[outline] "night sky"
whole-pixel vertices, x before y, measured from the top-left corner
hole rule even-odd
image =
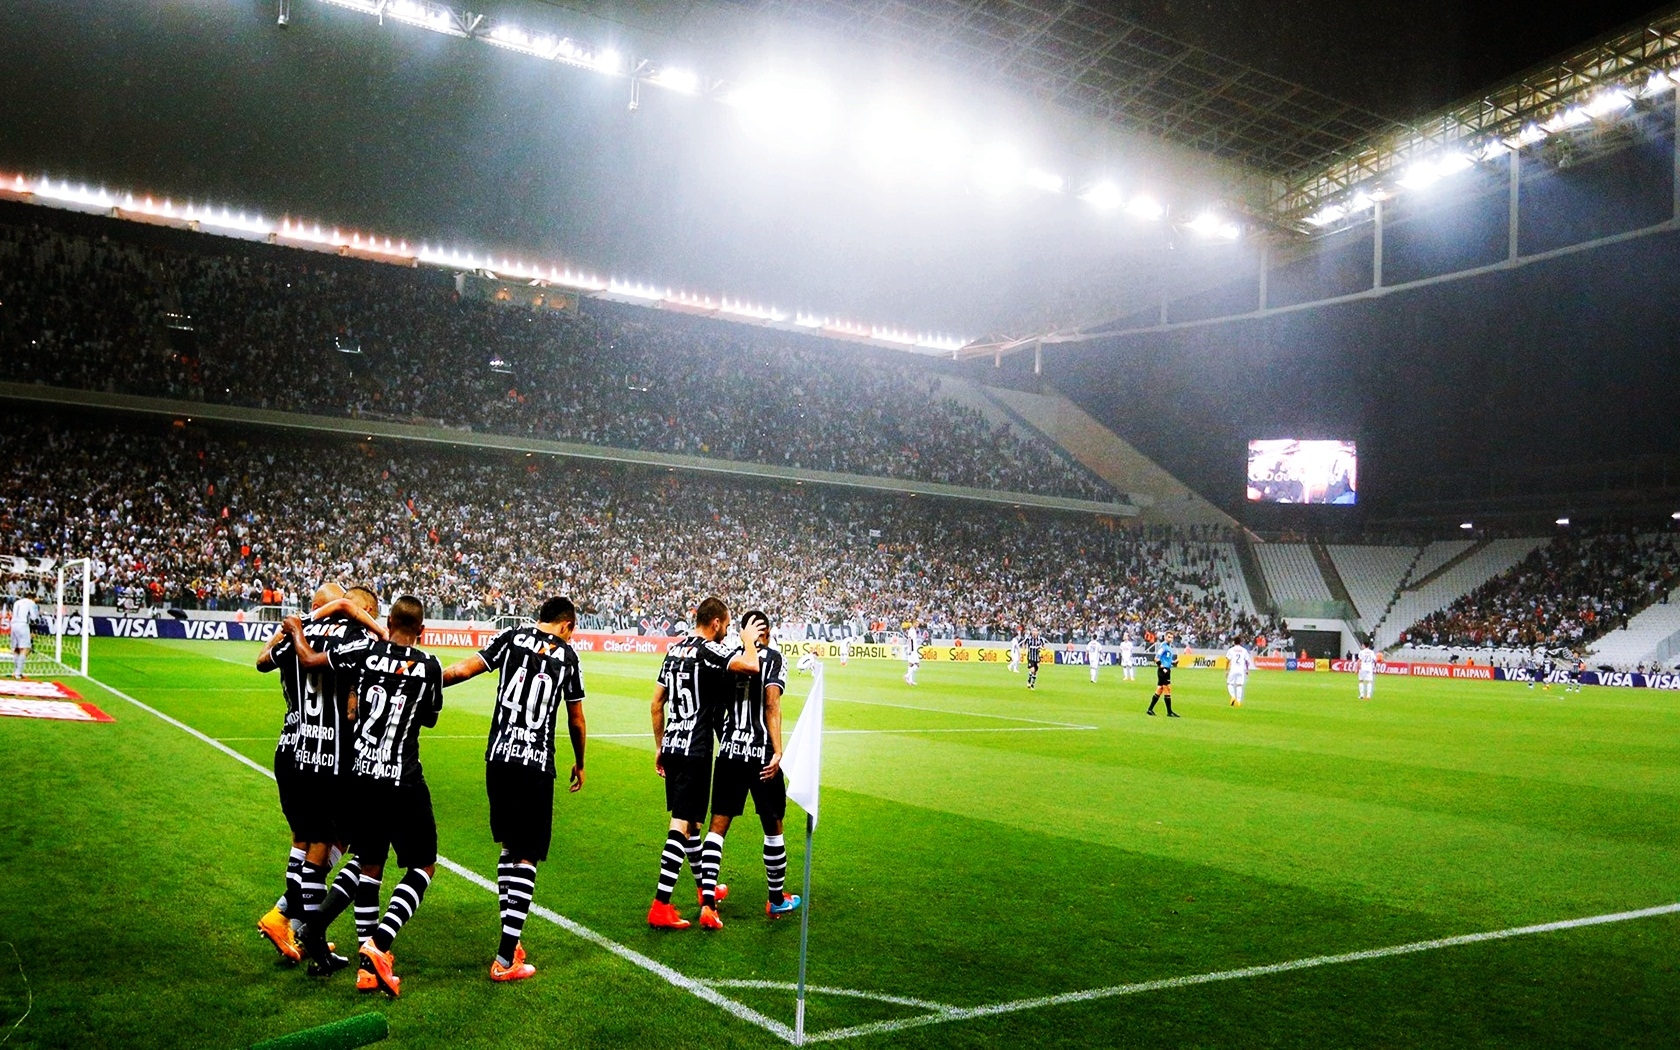
[[[1078,202],[1043,197],[999,203],[968,192],[889,191],[860,179],[833,158],[779,154],[744,136],[724,106],[650,90],[632,114],[625,83],[306,1],[293,0],[293,26],[276,28],[273,0],[9,0],[0,6],[0,68],[7,70],[0,123],[0,171],[43,172],[284,212],[399,236],[574,261],[611,274],[869,320],[898,322],[975,336],[1015,305],[1129,252],[1160,246],[1098,222]],[[1169,2],[1126,5],[1136,18],[1167,32],[1390,115],[1416,114],[1638,16],[1645,4],[1582,4],[1555,18],[1521,5],[1352,4],[1307,0]],[[764,27],[725,47],[717,43],[718,23],[739,24],[740,9],[727,3],[721,20],[695,4],[566,5],[506,0],[479,6],[559,29],[577,23],[577,8],[618,19],[593,26],[631,52],[673,52],[710,72],[728,74],[792,37]],[[1031,114],[979,100],[971,117],[989,133],[1009,133],[1057,158],[1059,145]],[[857,70],[865,83],[884,76],[883,67]],[[1130,157],[1104,160],[1126,178]]]

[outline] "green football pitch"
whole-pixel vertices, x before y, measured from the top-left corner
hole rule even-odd
[[[1358,702],[1350,676],[1258,672],[1242,709],[1227,707],[1219,672],[1180,672],[1177,720],[1142,715],[1153,682],[1050,666],[1033,693],[1003,666],[927,663],[914,690],[891,663],[829,667],[822,821],[815,841],[808,1022],[810,1037],[852,1046],[1674,1046],[1680,1026],[1680,910],[1653,911],[1680,899],[1680,696],[1595,688],[1577,696],[1505,683],[1380,681],[1374,702]],[[651,932],[644,923],[666,825],[646,717],[655,658],[585,654],[590,747],[586,790],[557,798],[554,854],[542,868],[525,942],[539,975],[518,985],[491,985],[486,975],[499,927],[494,892],[460,871],[495,877],[481,763],[493,682],[486,677],[450,691],[440,725],[422,738],[444,854],[450,861],[395,945],[403,998],[359,997],[348,972],[322,982],[281,966],[253,925],[281,891],[287,838],[271,779],[184,729],[188,727],[267,767],[281,714],[277,680],[251,670],[253,644],[97,639],[92,682],[71,684],[116,719],[107,725],[0,718],[0,1042],[12,1047],[235,1047],[375,1009],[389,1017],[392,1046],[783,1046],[793,1019],[799,923],[764,918],[760,832],[750,815],[737,825],[725,856],[724,931]],[[789,832],[790,884],[797,885],[805,851],[796,827]],[[790,682],[788,732],[812,679]],[[353,937],[348,914],[334,931],[341,946]],[[687,872],[676,900],[694,912]],[[1600,916],[1612,921],[1521,929]]]

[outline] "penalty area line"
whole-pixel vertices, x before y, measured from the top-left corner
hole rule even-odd
[[[613,940],[544,906],[533,904],[532,913],[664,980],[668,983],[724,1010],[732,1015],[767,1031],[786,1042],[793,1043],[795,1034],[792,1028],[724,995],[706,983],[689,978],[672,968]],[[200,740],[272,780],[274,776],[271,770],[218,740],[183,722],[145,703],[90,676],[87,680],[119,698]],[[496,883],[440,854],[437,865],[492,893],[497,892]]]
[[[953,1021],[974,1019],[1043,1008],[1322,967],[1419,953],[1460,946],[1680,913],[1680,902],[1641,909],[1449,937],[1385,947],[1174,978],[1134,983],[972,1007],[944,1007],[929,1003],[925,1008],[937,1011],[923,1016],[888,1020],[806,1034],[806,1042],[837,1041]]]

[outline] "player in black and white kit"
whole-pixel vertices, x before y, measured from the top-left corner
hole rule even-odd
[[[785,780],[780,768],[782,754],[781,699],[786,684],[784,659],[778,650],[767,647],[759,651],[760,670],[757,675],[734,675],[736,692],[722,707],[712,793],[712,819],[701,853],[702,927],[717,929],[722,925],[715,912],[717,882],[724,842],[733,819],[743,814],[749,794],[764,831],[764,858],[768,888],[767,915],[773,917],[797,910],[802,898],[784,893],[786,858],[783,824],[787,800]],[[742,616],[742,630],[762,639],[769,626],[767,614],[754,610]]]
[[[278,670],[286,709],[273,767],[281,805],[292,835],[285,894],[258,922],[258,929],[286,959],[296,962],[303,956],[295,933],[327,898],[326,878],[335,862],[335,844],[344,841],[339,818],[344,805],[342,772],[352,757],[348,731],[347,707],[351,683],[327,669],[304,673],[287,631],[276,631],[257,659],[256,668],[265,674]],[[325,584],[313,594],[311,617],[301,625],[304,635],[318,651],[325,652],[370,636],[385,637],[385,628],[373,620],[378,601],[361,588],[351,597],[336,583]],[[348,877],[352,892],[360,872],[353,870]]]
[[[1025,641],[1028,671],[1027,684],[1028,689],[1035,689],[1040,663],[1042,658],[1043,638],[1034,627],[1027,635]]]
[[[392,850],[405,871],[373,936],[360,945],[361,964],[357,979],[358,991],[382,990],[394,998],[400,992],[400,980],[392,972],[391,946],[396,936],[418,908],[436,870],[437,832],[430,794],[420,762],[420,728],[435,726],[443,704],[443,674],[439,660],[416,647],[424,626],[424,608],[414,596],[402,596],[392,604],[388,620],[389,640],[368,639],[319,654],[309,646],[295,617],[286,622],[304,672],[328,667],[353,682],[349,716],[356,726],[355,753],[347,812],[350,844],[363,873],[354,898],[358,910],[377,906],[384,864]],[[303,930],[303,949],[324,973],[348,962],[330,952],[326,940],[327,929],[347,903],[334,894]]]
[[[552,835],[554,785],[557,774],[556,745],[557,713],[563,701],[574,762],[570,771],[570,792],[583,788],[586,729],[582,701],[585,694],[577,655],[569,643],[577,622],[574,604],[567,597],[551,597],[539,608],[536,624],[503,630],[480,652],[446,668],[442,676],[446,688],[494,668],[499,680],[486,754],[486,779],[492,835],[502,846],[497,872],[502,924],[498,953],[489,970],[493,982],[519,981],[537,972],[527,961],[519,939],[531,905],[538,863],[547,859]]]
[[[671,818],[662,856],[656,895],[647,916],[650,927],[681,930],[691,925],[670,902],[686,856],[698,882],[701,872],[698,830],[706,821],[712,773],[712,740],[723,704],[734,696],[736,686],[731,673],[758,675],[760,664],[755,634],[742,629],[738,646],[725,643],[730,623],[728,606],[718,597],[707,597],[696,610],[694,632],[668,647],[650,713],[658,752],[655,769],[664,780],[667,805]]]

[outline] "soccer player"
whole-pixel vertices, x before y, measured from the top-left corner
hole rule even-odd
[[[328,892],[326,878],[335,862],[334,847],[342,838],[340,823],[344,779],[341,775],[353,757],[348,739],[348,700],[351,683],[328,669],[304,673],[288,631],[276,631],[257,658],[256,669],[264,674],[279,670],[286,713],[272,764],[281,805],[293,838],[287,866],[285,895],[258,921],[258,930],[291,962],[301,961],[303,952],[295,933],[324,902]],[[372,636],[385,637],[385,628],[373,620],[377,599],[370,610],[359,598],[372,595],[361,588],[353,599],[338,584],[328,582],[313,593],[311,617],[300,625],[304,636],[322,653]],[[351,889],[358,873],[351,872]]]
[[[849,662],[853,651],[854,639],[853,635],[848,631],[841,641],[840,664],[845,667]]]
[[[906,671],[904,677],[905,682],[912,687],[916,685],[916,677],[921,661],[919,650],[920,646],[920,632],[913,626],[907,629],[905,647]]]
[[[760,665],[756,634],[741,630],[738,647],[724,644],[730,624],[730,611],[723,600],[714,596],[702,601],[696,611],[694,632],[668,647],[651,707],[652,722],[657,749],[656,770],[665,781],[666,803],[671,818],[663,850],[655,897],[647,914],[650,928],[685,929],[691,925],[670,901],[686,856],[697,882],[701,879],[699,829],[707,818],[712,767],[712,737],[721,708],[736,692],[733,674],[757,675]],[[722,928],[714,908],[703,908],[699,919],[706,929]],[[671,706],[671,718],[666,718],[666,706]]]
[[[1227,677],[1227,686],[1230,699],[1230,706],[1242,706],[1247,675],[1253,666],[1253,657],[1240,641],[1234,639],[1232,645],[1227,649],[1226,656],[1228,662]]]
[[[1173,711],[1171,692],[1171,672],[1177,661],[1178,655],[1173,646],[1174,635],[1168,631],[1157,649],[1156,659],[1157,665],[1157,687],[1146,712],[1149,716],[1154,716],[1157,702],[1165,699],[1167,718],[1180,717]]]
[[[1582,692],[1584,681],[1583,676],[1586,669],[1586,662],[1584,657],[1579,656],[1572,662],[1569,674],[1569,683],[1566,687],[1566,692],[1573,692],[1578,693]]]
[[[1374,683],[1378,660],[1377,654],[1367,645],[1362,645],[1356,656],[1356,662],[1359,698],[1363,700],[1373,699]]]
[[[1134,644],[1129,632],[1123,638],[1120,644],[1120,659],[1122,667],[1123,681],[1135,681],[1134,650]]]
[[[10,643],[14,664],[13,678],[20,680],[24,678],[24,666],[32,647],[31,623],[39,614],[39,608],[36,602],[26,594],[15,599],[12,608],[10,626]]]
[[[547,859],[552,835],[557,713],[563,701],[574,762],[569,774],[569,792],[583,789],[586,725],[582,702],[585,694],[577,655],[569,643],[576,625],[576,609],[568,597],[547,598],[537,613],[535,625],[505,629],[481,651],[443,670],[443,683],[446,688],[495,668],[499,678],[485,760],[492,835],[502,848],[498,865],[498,890],[501,908],[501,940],[489,974],[493,982],[521,981],[537,971],[525,958],[520,939],[531,906],[538,863]]]
[[[1101,645],[1094,635],[1088,642],[1087,649],[1090,677],[1091,682],[1095,684],[1098,680],[1098,667],[1100,663],[1102,652]]]
[[[768,647],[759,650],[760,670],[756,675],[735,675],[736,692],[721,708],[718,753],[713,773],[711,826],[702,847],[701,891],[703,928],[716,929],[722,926],[716,914],[718,879],[725,839],[733,819],[742,814],[749,793],[764,833],[763,858],[767,874],[768,896],[765,914],[773,918],[799,909],[801,897],[783,893],[787,862],[784,835],[786,787],[780,768],[782,745],[780,700],[785,688],[784,661],[778,650]],[[742,616],[742,629],[761,638],[768,621],[765,613],[754,610]]]
[[[1009,669],[1011,673],[1019,673],[1019,666],[1022,653],[1022,644],[1023,640],[1022,633],[1018,630],[1011,638],[1009,646]]]
[[[435,726],[443,704],[442,668],[437,658],[416,647],[424,628],[424,608],[417,598],[405,594],[392,603],[388,619],[389,640],[368,639],[321,654],[311,649],[295,617],[286,622],[304,672],[328,668],[354,682],[349,708],[356,730],[355,758],[346,814],[350,844],[362,872],[355,895],[356,910],[377,909],[384,865],[392,850],[404,873],[371,937],[361,942],[357,990],[381,990],[393,998],[400,994],[401,979],[393,973],[392,942],[417,911],[437,867],[437,830],[429,791],[420,761],[420,728]],[[348,902],[334,893],[303,929],[303,948],[322,974],[329,974],[349,962],[333,954],[326,941],[326,930]]]
[[[1028,670],[1027,687],[1031,689],[1035,689],[1042,654],[1043,640],[1034,627],[1024,638]]]

